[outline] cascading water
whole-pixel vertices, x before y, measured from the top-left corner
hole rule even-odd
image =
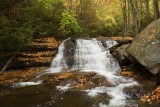
[[[116,61],[114,60],[109,52],[109,50],[106,50],[103,46],[101,42],[102,41],[95,40],[97,39],[87,40],[86,40],[81,39],[77,40],[77,45],[75,51],[75,64],[73,65],[73,69],[80,69],[86,71],[87,69],[87,71],[110,72],[114,72],[119,70],[119,66],[116,65],[118,65]]]
[[[97,73],[98,74],[105,76],[107,80],[113,83],[113,78],[116,79],[118,79],[118,77],[111,74],[114,74],[119,71],[120,71],[120,68],[117,61],[113,58],[108,49],[110,47],[116,44],[116,42],[112,40],[108,40],[106,43],[107,48],[105,48],[101,42],[96,39],[88,40],[79,39],[78,41],[77,39],[77,45],[75,51],[75,56],[74,54],[75,60],[75,62],[72,68],[73,69],[75,70],[80,69],[82,71],[86,71],[90,72],[93,71]]]
[[[124,92],[123,94],[123,89],[127,87],[138,85],[138,83],[132,79],[128,79],[119,75],[117,75],[117,72],[120,71],[120,68],[118,63],[113,57],[110,53],[108,49],[109,48],[116,44],[116,42],[112,40],[108,40],[104,43],[96,39],[86,40],[82,39],[78,39],[77,41],[76,39],[76,46],[74,52],[74,61],[73,65],[70,66],[71,69],[69,70],[78,70],[84,72],[94,72],[105,77],[110,84],[114,85],[111,87],[104,86],[100,87],[96,87],[92,89],[88,90],[83,90],[89,93],[87,94],[93,96],[98,94],[99,93],[107,93],[111,98],[108,105],[99,104],[99,106],[108,107],[122,107],[126,105],[126,100],[124,100],[128,97]],[[51,68],[49,70],[52,74],[52,72],[55,73],[64,71],[63,68],[69,66],[66,61],[66,59],[64,55],[65,45],[64,47],[65,42],[65,40],[59,47],[58,53],[57,55],[53,60]],[[105,44],[106,48],[104,46]]]
[[[66,63],[64,55],[64,50],[65,46],[64,48],[64,42],[67,40],[63,41],[60,45],[58,49],[58,52],[56,56],[53,60],[50,68],[49,71],[56,73],[61,72],[63,68],[67,66]]]

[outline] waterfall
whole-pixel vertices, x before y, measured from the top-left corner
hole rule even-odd
[[[65,71],[64,68],[70,68],[70,70],[78,70],[84,72],[94,72],[105,77],[107,81],[111,83],[114,86],[112,87],[103,86],[101,87],[96,87],[92,89],[87,90],[83,90],[85,91],[89,93],[87,94],[93,96],[98,94],[99,93],[105,93],[111,97],[111,98],[108,105],[107,104],[106,107],[124,107],[126,104],[126,100],[124,100],[128,97],[123,91],[124,88],[133,86],[138,85],[138,83],[132,79],[129,79],[119,75],[116,73],[120,71],[120,67],[118,63],[113,57],[110,53],[109,48],[116,44],[116,42],[112,40],[108,40],[104,43],[101,42],[101,41],[94,38],[94,39],[89,40],[81,39],[77,39],[76,41],[76,45],[74,49],[74,57],[73,64],[69,66],[67,63],[66,58],[64,55],[65,49],[65,41],[59,46],[58,53],[54,59],[53,59],[51,67],[49,71],[54,73],[61,72]],[[105,105],[101,104],[98,106],[105,106]]]
[[[116,41],[110,40],[106,41],[105,46],[106,44],[106,48],[102,45],[105,45],[100,42],[102,41],[98,41],[98,40],[94,38],[90,40],[80,39],[79,38],[76,42],[76,47],[74,53],[74,62],[72,66],[71,67],[72,70],[90,71],[105,73],[108,72],[115,72],[120,70],[120,68],[117,61],[113,58],[108,49],[117,43]],[[65,47],[64,45],[67,40],[70,40],[68,39],[64,41],[63,41],[60,46],[59,46],[57,55],[56,56],[53,60],[50,68],[48,71],[52,72],[50,73],[55,73],[64,71],[63,69],[68,67],[68,63],[67,65],[66,59],[64,55]]]
[[[60,45],[58,49],[58,52],[53,60],[51,64],[51,68],[50,66],[49,70],[52,74],[53,71],[53,73],[57,73],[63,71],[63,67],[64,68],[67,66],[64,55],[64,49],[65,49],[64,45],[65,41],[68,41],[66,40],[64,41],[60,44]]]
[[[78,40],[77,41],[77,45],[75,51],[75,64],[73,65],[73,69],[80,69],[86,71],[90,71],[107,72],[114,72],[119,70],[118,64],[117,63],[113,58],[108,49],[105,49],[102,44],[101,41],[95,40],[97,39],[87,40],[80,39]]]

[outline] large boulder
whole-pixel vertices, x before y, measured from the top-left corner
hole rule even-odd
[[[160,72],[160,19],[156,21],[155,21],[145,28],[141,33],[137,35],[131,44],[128,48],[127,51],[131,56],[133,58],[141,64],[146,68],[154,75],[156,76],[158,74],[159,76]]]

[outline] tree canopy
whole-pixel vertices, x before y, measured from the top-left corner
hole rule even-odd
[[[0,50],[14,50],[23,48],[32,41],[35,37],[40,36],[45,36],[52,35],[57,38],[66,38],[71,36],[78,37],[83,35],[92,36],[100,35],[104,36],[121,35],[126,35],[133,36],[139,32],[147,25],[152,21],[158,19],[160,16],[159,8],[160,4],[159,4],[158,0],[99,0],[0,0],[1,7],[0,8],[0,22],[1,20],[0,29]]]

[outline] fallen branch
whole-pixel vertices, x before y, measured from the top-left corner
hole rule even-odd
[[[3,73],[8,67],[16,55],[17,51],[9,58],[9,59],[4,66],[0,72],[0,75],[3,74]]]

